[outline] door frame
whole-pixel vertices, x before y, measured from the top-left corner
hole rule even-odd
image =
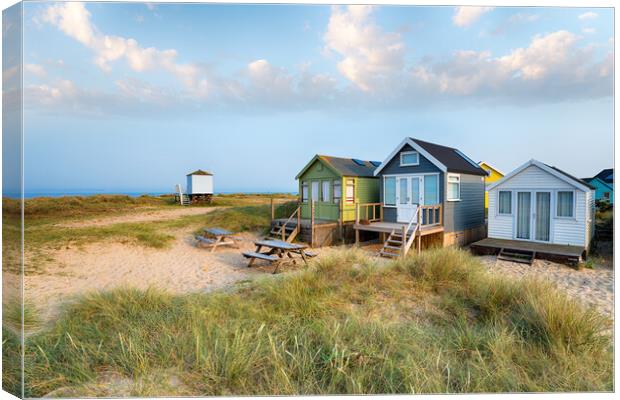
[[[554,218],[555,202],[554,189],[510,189],[514,194],[514,200],[513,235],[513,240],[534,242],[541,243],[545,243],[549,244],[554,243]],[[549,241],[535,240],[536,222],[536,216],[537,198],[536,193],[550,193],[549,211],[550,215],[549,224]],[[529,239],[517,238],[518,209],[519,211],[518,202],[518,193],[523,193],[521,192],[530,193],[530,230]]]
[[[419,179],[420,184],[419,188],[420,192],[420,205],[424,205],[425,194],[424,191],[424,180],[426,176],[437,176],[438,183],[437,188],[437,196],[441,201],[441,187],[442,183],[440,177],[440,173],[434,172],[428,172],[430,173],[393,174],[389,174],[383,175],[383,180],[382,184],[385,189],[385,178],[396,178],[396,205],[392,206],[386,206],[384,207],[395,208],[396,210],[396,221],[399,221],[398,214],[398,210],[400,207],[400,189],[399,178],[408,178],[408,188],[411,193],[411,183],[412,179]],[[408,205],[411,205],[413,201],[410,198]]]

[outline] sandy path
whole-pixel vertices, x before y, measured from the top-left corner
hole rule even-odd
[[[209,213],[220,207],[212,207],[208,208],[198,207],[194,208],[186,207],[187,208],[161,209],[155,209],[148,211],[123,215],[100,217],[67,223],[57,224],[56,226],[69,228],[92,227],[99,227],[123,223],[129,223],[148,222],[159,221],[186,216],[201,215]]]
[[[97,290],[108,290],[119,287],[133,287],[143,289],[150,287],[163,289],[173,293],[209,292],[238,282],[272,275],[273,267],[261,263],[251,269],[247,269],[247,260],[242,256],[241,251],[255,251],[254,241],[260,238],[257,234],[239,234],[238,249],[227,247],[219,247],[214,254],[208,249],[198,248],[192,235],[187,232],[176,232],[176,239],[171,247],[166,249],[157,249],[111,242],[94,243],[83,247],[57,250],[50,254],[56,261],[46,266],[46,274],[25,276],[25,287],[26,297],[32,300],[42,313],[45,320],[52,318],[58,313],[58,305],[74,296]],[[301,268],[297,266],[283,266],[283,272]]]
[[[606,315],[613,318],[614,304],[614,273],[612,268],[600,266],[594,269],[588,269],[576,270],[567,266],[543,260],[536,260],[532,266],[524,264],[497,260],[495,256],[480,257],[483,262],[492,272],[520,278],[527,276],[540,278],[549,280],[559,288],[565,290],[572,297],[577,299],[587,306],[593,306]]]

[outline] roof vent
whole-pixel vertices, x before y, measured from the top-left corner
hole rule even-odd
[[[370,161],[371,164],[376,167],[379,167],[382,163],[378,161]]]
[[[366,166],[366,165],[365,161],[358,159],[352,159],[353,162],[360,166]]]

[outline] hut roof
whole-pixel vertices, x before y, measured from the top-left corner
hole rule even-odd
[[[209,172],[198,169],[198,170],[195,171],[191,173],[187,174],[187,176],[195,175],[212,176],[213,174]]]

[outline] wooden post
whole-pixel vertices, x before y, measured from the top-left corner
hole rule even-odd
[[[344,229],[344,208],[341,201],[339,205],[340,209],[339,210],[339,232],[342,244],[343,245],[345,244]]]
[[[271,197],[271,222],[272,220],[272,223],[275,218],[275,208],[274,199],[275,198]]]
[[[314,247],[315,237],[315,201],[311,199],[311,247]]]
[[[359,225],[359,219],[360,221],[359,212],[359,203],[355,203],[355,211],[356,215],[355,219],[356,223],[356,226]],[[360,236],[360,234],[359,229],[355,229],[355,240],[356,246],[359,246]]]
[[[406,254],[407,236],[407,227],[403,225],[402,228],[402,238],[401,251],[401,255],[403,258]]]
[[[417,251],[418,255],[420,255],[421,251],[421,224],[420,226],[421,221],[421,217],[420,213],[418,213],[418,217],[417,236],[418,234],[417,243],[418,246]]]
[[[443,225],[443,212],[442,214],[443,208],[441,204],[439,206],[439,225]]]
[[[380,221],[382,222],[384,218],[384,212],[383,203],[380,203],[379,208],[380,206]]]

